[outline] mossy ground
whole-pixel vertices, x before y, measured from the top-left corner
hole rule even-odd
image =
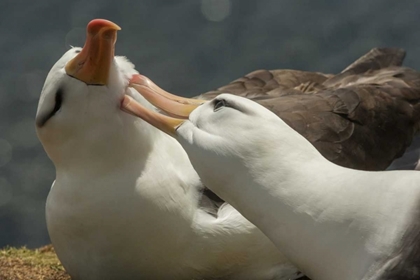
[[[64,269],[61,265],[56,255],[52,246],[50,245],[35,250],[31,250],[26,248],[11,248],[7,247],[0,250],[0,280],[66,280],[70,280],[70,278],[66,273]]]
[[[51,244],[47,246],[33,250],[25,248],[17,248],[7,247],[0,250],[0,280],[71,280],[69,276],[65,271],[58,259]],[[304,278],[300,278],[300,280],[311,280],[305,277]]]

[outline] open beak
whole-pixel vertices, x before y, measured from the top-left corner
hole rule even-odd
[[[68,62],[65,68],[67,74],[89,85],[107,85],[111,64],[114,57],[114,53],[117,36],[117,31],[122,29],[117,25],[110,21],[102,19],[94,19],[87,26],[87,36],[85,44],[81,52]]]
[[[142,95],[152,104],[168,114],[175,117],[188,118],[189,114],[196,108],[205,102],[205,100],[193,99],[185,98],[177,96],[167,92],[159,87],[148,78],[139,74],[135,74],[130,81],[129,86],[134,88]]]
[[[122,110],[135,116],[139,117],[157,128],[171,136],[175,137],[176,133],[176,129],[186,120],[184,119],[179,119],[166,116],[149,109],[143,106],[128,95],[124,95],[121,105]]]

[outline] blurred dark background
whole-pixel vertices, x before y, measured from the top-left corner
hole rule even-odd
[[[50,68],[71,45],[82,46],[84,42],[86,25],[93,18],[103,18],[111,20],[121,26],[116,49],[117,55],[125,55],[136,64],[136,68],[164,88],[179,95],[192,96],[216,88],[253,70],[260,69],[290,68],[334,73],[342,70],[350,63],[373,47],[389,46],[406,48],[408,54],[405,65],[420,70],[420,1],[385,0],[318,1],[308,0],[203,0],[179,1],[167,0],[127,1],[97,0],[90,1],[22,0],[1,0],[0,6],[0,248],[6,245],[35,247],[49,243],[45,222],[44,207],[46,198],[54,176],[54,168],[44,152],[36,136],[34,122],[38,98],[45,78]]]

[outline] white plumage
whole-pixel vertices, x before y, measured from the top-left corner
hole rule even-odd
[[[364,172],[341,167],[328,161],[302,136],[292,129],[274,114],[259,104],[244,98],[228,94],[223,94],[197,108],[191,113],[188,120],[181,121],[171,131],[169,122],[160,120],[183,146],[204,184],[236,208],[268,236],[293,264],[313,280],[395,279],[419,279],[420,259],[420,203],[420,172],[414,171]],[[131,104],[129,110],[141,117],[146,110],[136,110]]]
[[[89,84],[74,77],[83,76],[76,67],[95,60],[95,55],[87,51],[89,44],[99,43],[110,48],[113,27],[107,21],[95,20],[88,25],[89,36],[93,36],[83,50],[74,48],[65,53],[52,68],[45,82],[37,112],[37,133],[46,151],[56,167],[56,178],[48,197],[46,209],[48,229],[54,247],[60,260],[73,279],[189,279],[217,278],[242,279],[286,279],[296,275],[296,271],[261,232],[229,205],[222,207],[215,217],[199,206],[202,185],[185,152],[177,141],[139,119],[122,112],[119,107],[124,94],[129,95],[148,108],[154,109],[142,96],[127,86],[132,74],[137,74],[132,64],[122,57],[113,57],[113,43],[108,75],[93,80],[106,81],[106,84]],[[91,60],[81,60],[90,55]]]

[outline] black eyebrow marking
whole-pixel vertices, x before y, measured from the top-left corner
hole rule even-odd
[[[213,102],[213,111],[215,112],[223,108],[224,107],[231,107],[229,103],[224,99],[220,98],[221,99],[215,99]]]
[[[43,116],[42,116],[36,120],[36,124],[39,128],[40,127],[44,126],[47,121],[52,117],[60,110],[63,100],[63,92],[62,88],[59,88],[56,93],[55,96],[55,104],[53,110],[47,114]]]

